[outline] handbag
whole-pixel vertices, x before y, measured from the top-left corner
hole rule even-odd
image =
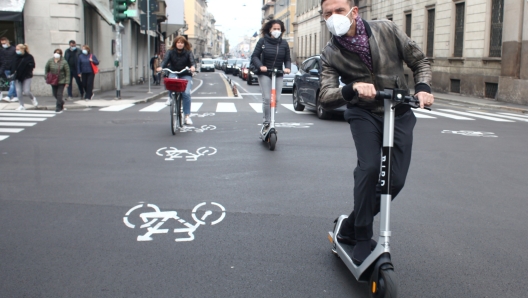
[[[46,76],[46,83],[53,86],[57,86],[59,84],[60,66],[60,62],[59,60],[58,66],[58,70],[57,74],[50,73],[52,72],[50,70]]]
[[[251,61],[249,66],[249,70],[255,74],[259,74],[260,72],[260,68],[256,67],[253,63],[252,59],[249,61]],[[264,65],[263,56],[263,51],[265,48],[265,39],[262,46],[262,51],[260,56],[260,60],[262,64],[263,65]]]
[[[90,60],[91,65],[94,75],[98,73],[99,71],[98,66],[96,65],[91,61]],[[94,57],[93,56],[91,53],[90,58]]]

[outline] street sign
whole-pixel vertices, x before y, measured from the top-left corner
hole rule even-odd
[[[154,16],[151,12],[150,17],[150,24],[148,30],[153,31],[157,31],[157,19],[155,14]],[[141,30],[147,30],[147,14],[141,14],[140,16]]]
[[[150,4],[150,12],[157,12],[159,9],[159,3],[156,1],[158,0],[139,0],[139,9],[143,11],[145,14],[147,11],[147,3]]]

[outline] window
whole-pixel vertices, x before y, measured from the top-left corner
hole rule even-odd
[[[460,80],[458,79],[451,79],[451,85],[450,92],[456,93],[460,93]]]
[[[406,25],[405,30],[408,37],[411,37],[412,21],[412,14],[406,14],[405,17]]]
[[[317,35],[315,32],[314,37],[314,54],[318,54],[317,45]]]
[[[489,57],[501,57],[502,38],[503,18],[503,14],[504,0],[492,0],[492,8],[490,40],[490,50]]]
[[[457,3],[456,5],[455,16],[455,36],[454,53],[454,57],[462,57],[463,53],[464,26],[465,3]]]
[[[308,50],[309,49],[308,46],[308,36],[305,36],[305,50],[304,48],[305,56],[308,57],[309,57]]]
[[[315,61],[315,59],[310,59],[306,61],[302,64],[302,66],[301,67],[304,72],[308,72],[308,71],[313,68],[312,67]]]
[[[426,53],[427,57],[433,57],[434,41],[434,37],[435,17],[435,9],[430,9],[427,14],[428,18],[427,19],[427,49]]]
[[[485,97],[495,99],[498,89],[498,84],[496,83],[487,83],[486,81],[485,86]]]
[[[308,43],[309,47],[309,56],[312,56],[312,46],[311,48],[312,42],[312,36],[310,33],[309,41],[309,45]]]

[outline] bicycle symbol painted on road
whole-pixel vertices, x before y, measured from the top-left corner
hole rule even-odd
[[[492,132],[485,132],[471,131],[467,131],[463,130],[459,131],[443,130],[442,133],[454,134],[467,136],[484,137],[499,137]]]
[[[215,113],[206,113],[200,114],[196,113],[192,113],[191,112],[190,117],[197,117],[201,118],[211,116],[215,116]]]
[[[174,238],[176,242],[182,242],[193,241],[195,238],[194,233],[200,225],[207,225],[207,221],[210,221],[210,225],[215,225],[222,221],[225,217],[225,208],[220,204],[213,202],[209,203],[212,207],[207,208],[207,203],[203,202],[195,206],[192,211],[192,217],[195,222],[195,225],[190,223],[178,216],[176,211],[161,211],[159,207],[153,204],[141,203],[133,207],[127,212],[123,218],[124,224],[129,228],[133,229],[138,225],[130,223],[129,219],[134,211],[144,208],[149,208],[155,211],[139,213],[139,217],[143,223],[138,227],[142,229],[147,229],[147,232],[143,235],[137,236],[137,241],[153,241],[152,235],[157,234],[165,234],[169,233],[169,229],[160,229],[160,227],[169,221],[173,220],[185,226],[185,228],[176,228],[172,231],[176,234],[181,233],[187,234],[183,237]],[[205,206],[206,210],[200,218],[198,214],[202,213],[199,209]],[[211,220],[213,214],[219,216],[215,221]]]
[[[216,130],[216,126],[212,125],[202,125],[202,126],[198,128],[193,126],[185,126],[180,128],[180,132],[184,132],[182,133],[188,132],[192,132],[201,133],[208,130]]]
[[[196,150],[196,153],[192,153],[187,150],[181,150],[174,147],[162,147],[156,151],[156,155],[166,157],[165,160],[172,161],[178,159],[184,159],[187,161],[196,161],[199,157],[204,156],[209,156],[213,155],[217,153],[217,149],[212,147],[201,147]]]

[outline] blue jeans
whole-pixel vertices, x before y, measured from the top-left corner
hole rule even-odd
[[[14,80],[10,82],[10,86],[9,89],[8,94],[7,96],[12,99],[12,98],[17,97],[17,95],[15,86],[15,82]],[[9,70],[4,70],[6,77],[10,75],[11,73],[11,71]]]
[[[191,97],[192,80],[192,76],[187,75],[185,76],[179,77],[175,74],[170,73],[172,74],[169,74],[169,78],[175,78],[184,79],[188,81],[188,83],[185,91],[182,95],[183,103],[183,111],[185,116],[190,115]]]

